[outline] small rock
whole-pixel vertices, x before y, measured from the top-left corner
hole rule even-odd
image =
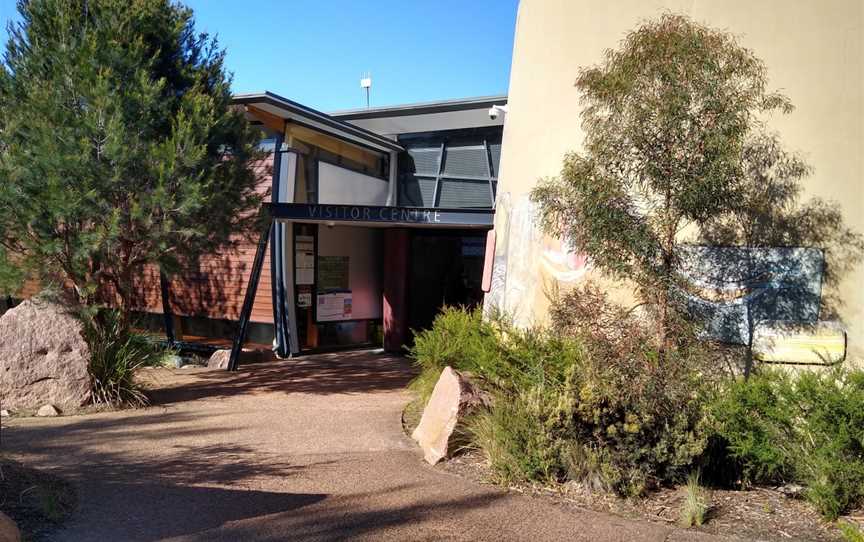
[[[60,413],[58,409],[54,405],[46,404],[39,408],[36,415],[40,417],[51,417],[58,416]]]
[[[21,542],[21,537],[20,532],[16,524],[7,516],[4,513],[0,512],[0,542]]]
[[[176,368],[184,368],[184,361],[182,357],[178,355],[171,355],[166,361],[168,365],[172,365]]]
[[[214,352],[209,359],[207,365],[208,369],[209,368],[227,369],[230,357],[231,350],[227,349],[221,349]]]
[[[799,498],[803,495],[804,491],[804,487],[800,485],[794,484],[788,484],[777,488],[779,492],[788,498]]]
[[[10,417],[11,415],[10,411],[6,409],[2,409],[1,411],[0,409],[0,417]]]

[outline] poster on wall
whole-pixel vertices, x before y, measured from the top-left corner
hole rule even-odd
[[[320,294],[320,292],[317,297],[317,306],[316,310],[318,322],[349,320],[352,318],[352,295],[351,291],[343,291]]]
[[[297,235],[295,245],[295,283],[298,285],[310,285],[314,283],[314,236]]]
[[[349,283],[349,256],[319,256],[318,261],[318,283],[317,287],[319,293],[325,293],[332,290],[347,290],[350,288]]]
[[[312,306],[312,292],[310,286],[299,286],[297,294],[297,307],[302,308],[308,308]]]

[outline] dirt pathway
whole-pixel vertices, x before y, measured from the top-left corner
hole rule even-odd
[[[406,360],[364,352],[350,352],[245,366],[239,373],[204,370],[151,370],[150,375],[156,383],[155,406],[139,410],[49,419],[14,419],[4,431],[3,449],[29,464],[48,469],[74,482],[79,490],[80,507],[66,528],[55,536],[59,540],[83,541],[228,540],[519,540],[634,541],[693,540],[695,535],[657,525],[559,507],[545,500],[508,494],[426,466],[414,445],[401,431],[400,412],[409,397],[403,388],[412,376]]]

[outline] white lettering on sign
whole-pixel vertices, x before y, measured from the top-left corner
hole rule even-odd
[[[313,219],[355,220],[389,222],[434,223],[441,223],[441,213],[437,211],[389,207],[346,206],[326,205],[309,205],[306,210],[308,218]]]

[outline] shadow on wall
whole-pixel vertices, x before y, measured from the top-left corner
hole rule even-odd
[[[764,361],[783,361],[799,363],[835,363],[845,359],[846,337],[845,330],[839,323],[819,320],[825,264],[823,250],[811,248],[760,248],[697,246],[683,246],[681,250],[681,274],[684,279],[684,295],[689,311],[704,323],[703,336],[723,343],[750,346],[756,359]]]
[[[785,150],[777,134],[760,134],[753,137],[744,150],[745,179],[740,188],[740,197],[732,212],[714,218],[701,226],[701,244],[714,247],[686,247],[683,267],[697,289],[707,285],[712,292],[691,298],[691,306],[699,315],[708,315],[708,336],[731,343],[751,345],[754,358],[766,361],[809,363],[834,363],[846,358],[846,333],[838,318],[848,293],[842,290],[842,278],[860,263],[864,254],[864,236],[845,225],[841,208],[837,203],[814,197],[802,202],[802,181],[813,171],[802,158]]]
[[[238,242],[233,246],[229,247],[217,254],[202,255],[197,261],[188,263],[186,268],[170,278],[170,301],[173,314],[180,316],[200,316],[209,318],[235,320],[239,317],[248,279],[248,275],[256,246],[252,243]],[[149,265],[142,273],[136,285],[135,310],[147,312],[162,312],[162,302],[158,268]],[[269,288],[263,288],[259,283],[259,291],[269,293]]]

